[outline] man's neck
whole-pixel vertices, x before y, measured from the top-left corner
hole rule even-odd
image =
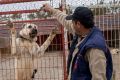
[[[89,34],[91,30],[92,29],[85,29],[79,34],[82,38],[83,37]]]

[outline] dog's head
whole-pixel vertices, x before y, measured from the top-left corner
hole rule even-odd
[[[19,33],[20,36],[26,39],[36,41],[37,39],[37,33],[38,33],[37,29],[37,25],[29,23],[24,23],[26,24],[23,24],[22,28]]]

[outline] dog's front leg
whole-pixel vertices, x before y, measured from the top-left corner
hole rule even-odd
[[[41,45],[43,46],[40,46],[39,50],[38,48],[38,53],[40,57],[44,55],[45,52],[49,46],[56,35],[56,33],[57,29],[55,29],[57,28],[53,29],[46,41]]]

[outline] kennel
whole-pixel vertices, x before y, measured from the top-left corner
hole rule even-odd
[[[21,28],[22,24],[27,22],[34,23],[39,26],[39,31],[37,43],[40,45],[45,41],[48,36],[50,32],[54,27],[59,26],[60,31],[59,29],[57,32],[57,36],[56,36],[47,50],[44,57],[40,59],[37,60],[37,63],[35,63],[35,67],[36,65],[39,69],[35,76],[35,80],[66,80],[66,60],[69,49],[70,43],[71,45],[72,35],[68,33],[65,29],[63,29],[61,24],[53,17],[49,14],[48,13],[40,12],[39,10],[43,3],[48,3],[54,7],[60,9],[62,8],[63,11],[66,11],[67,14],[71,14],[77,6],[86,6],[90,8],[93,12],[95,16],[95,24],[102,30],[103,34],[105,37],[106,41],[110,48],[112,53],[113,60],[114,66],[113,64],[114,69],[113,76],[114,80],[119,80],[120,78],[120,1],[118,0],[91,0],[42,0],[1,0],[0,3],[0,76],[0,80],[15,80],[14,77],[15,72],[14,69],[14,58],[10,55],[11,51],[10,45],[11,46],[10,28],[6,26],[7,21],[10,20],[14,23],[14,26],[16,30],[16,36]]]

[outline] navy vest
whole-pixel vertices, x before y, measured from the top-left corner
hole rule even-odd
[[[107,59],[106,64],[107,64],[106,69],[106,74],[107,80],[111,80],[112,73],[113,69],[112,60],[111,54],[107,46],[104,38],[102,32],[98,29],[99,28],[93,27],[90,33],[88,34],[90,35],[87,35],[83,42],[80,44],[78,48],[79,48],[79,50],[75,57],[74,57],[72,65],[71,74],[71,80],[91,80],[92,76],[89,68],[89,64],[88,61],[86,61],[84,57],[86,53],[87,50],[91,48],[97,48],[103,50],[106,58]],[[69,75],[69,69],[72,57],[72,54],[74,50],[77,43],[78,36],[76,36],[78,35],[74,36],[72,44],[71,43],[70,54],[68,56],[67,67],[67,71]]]

